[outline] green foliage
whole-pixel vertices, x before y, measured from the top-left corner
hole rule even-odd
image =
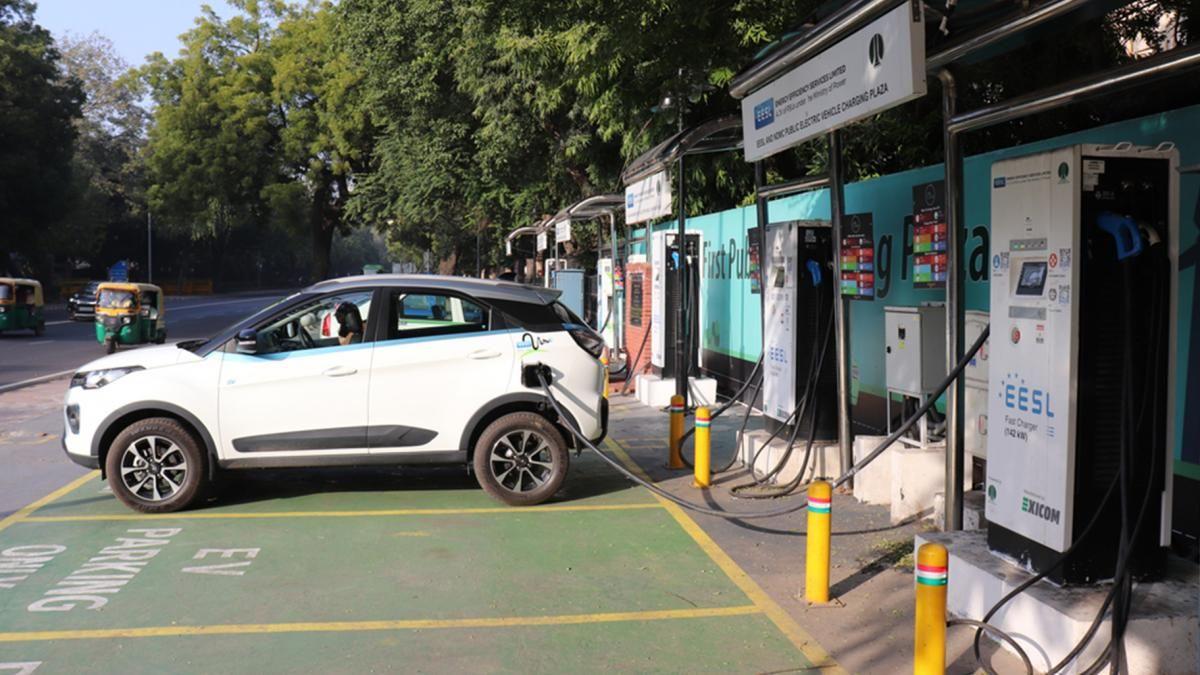
[[[27,0],[0,0],[0,219],[0,271],[19,273],[45,271],[50,253],[54,250],[51,230],[68,212],[73,184],[71,162],[76,131],[73,122],[79,115],[83,96],[78,82],[63,75],[59,68],[60,57],[48,32],[33,21],[34,5]],[[24,263],[11,258],[16,252],[24,254]]]

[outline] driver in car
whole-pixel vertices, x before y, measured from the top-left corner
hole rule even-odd
[[[351,302],[342,302],[335,310],[335,317],[339,323],[338,340],[340,345],[347,345],[362,342],[365,327],[365,323],[357,306]]]

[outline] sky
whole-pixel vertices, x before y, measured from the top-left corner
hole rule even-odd
[[[178,36],[190,29],[204,4],[212,6],[220,16],[229,17],[234,11],[222,0],[35,0],[37,22],[50,31],[57,38],[67,33],[85,35],[95,31],[109,38],[120,55],[132,66],[141,65],[146,55],[159,50],[169,57],[175,55],[179,48]]]

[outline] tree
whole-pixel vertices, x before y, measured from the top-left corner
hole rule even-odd
[[[368,150],[373,131],[369,116],[360,99],[359,84],[363,76],[348,55],[336,48],[333,41],[335,15],[329,2],[317,6],[312,4],[293,11],[280,23],[271,40],[270,51],[273,65],[272,98],[279,127],[279,182],[266,187],[276,209],[285,208],[282,201],[297,194],[295,186],[302,186],[310,211],[308,218],[313,252],[313,275],[319,279],[329,276],[331,244],[335,233],[348,234],[352,223],[345,216],[354,176],[368,164]]]
[[[48,32],[33,21],[34,5],[27,0],[0,0],[0,219],[0,269],[20,274],[31,261],[41,275],[47,275],[52,249],[48,234],[66,213],[71,190],[71,161],[76,132],[72,122],[79,117],[82,95],[78,82],[64,76],[59,67],[60,57]]]
[[[77,139],[73,161],[76,198],[64,223],[54,231],[54,247],[56,252],[88,260],[94,265],[103,266],[141,249],[144,215],[145,183],[139,154],[143,146],[149,115],[138,102],[139,92],[135,82],[126,77],[130,67],[116,52],[110,40],[96,32],[86,36],[65,36],[60,39],[63,72],[79,83],[85,95],[81,116],[74,121]]]

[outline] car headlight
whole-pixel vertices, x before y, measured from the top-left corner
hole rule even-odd
[[[132,317],[127,316],[123,316],[125,317],[122,317],[122,323],[126,325],[130,324],[132,321]]]
[[[86,389],[98,389],[119,379],[130,373],[144,369],[140,366],[115,368],[76,373],[71,379],[70,388],[80,386]]]

